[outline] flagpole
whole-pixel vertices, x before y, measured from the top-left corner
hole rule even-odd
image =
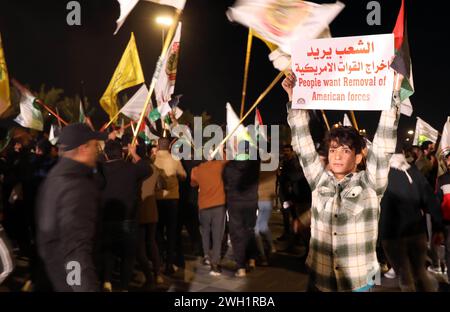
[[[231,132],[227,134],[227,135],[222,141],[216,148],[211,155],[211,158],[214,158],[217,153],[222,145],[230,138],[239,127],[242,123],[264,98],[276,84],[283,76],[284,72],[281,71],[275,78],[271,83],[258,98],[252,106],[247,112],[240,120],[239,122]]]
[[[163,58],[167,51],[178,24],[179,19],[182,13],[182,10],[177,9],[174,17],[173,22],[165,39],[164,45],[160,56],[157,63],[155,71],[153,75],[145,103],[136,128],[133,136],[132,145],[135,145],[138,133],[144,118],[145,113],[150,102],[151,96],[154,90],[155,86],[160,74],[162,68]]]
[[[105,124],[101,127],[100,132],[102,132],[109,127],[114,120],[118,117],[121,112],[121,110],[119,110],[114,116],[113,118],[112,118]]]
[[[44,107],[48,112],[54,116],[61,122],[66,126],[69,124],[64,120],[57,114],[53,111],[44,103],[39,99],[36,99],[36,103],[37,103]]]
[[[60,120],[58,118],[58,124],[59,128],[62,128],[62,125]],[[59,111],[57,107],[55,107],[57,115],[58,114],[59,116]]]
[[[321,109],[322,116],[326,125],[328,132],[330,129],[330,128],[328,120],[326,115],[324,111],[324,110]]]
[[[248,73],[250,60],[252,44],[252,39],[253,37],[252,32],[250,27],[248,31],[247,47],[245,64],[244,71],[244,76],[242,93],[241,104],[240,113],[240,117],[241,119],[244,113],[245,102],[247,86],[248,77]]]
[[[354,124],[355,129],[359,131],[359,130],[356,120],[355,115],[353,110],[351,110],[350,113],[352,120],[353,126]]]

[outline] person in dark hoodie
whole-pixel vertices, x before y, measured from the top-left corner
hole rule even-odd
[[[94,132],[85,124],[77,123],[65,126],[59,138],[59,145],[62,157],[49,173],[40,190],[38,195],[36,216],[38,252],[43,262],[54,291],[70,292],[75,291],[99,291],[99,284],[94,261],[94,250],[96,229],[100,195],[94,179],[94,173],[98,151],[98,140],[107,140],[107,134]]]
[[[128,286],[131,279],[138,246],[138,209],[141,198],[140,192],[143,180],[151,175],[152,172],[149,161],[140,158],[136,151],[136,146],[128,145],[128,151],[132,157],[134,163],[127,162],[123,159],[121,143],[117,141],[108,141],[105,145],[105,153],[106,161],[103,167],[103,173],[105,178],[106,184],[101,196],[101,206],[103,226],[102,237],[103,248],[104,280],[103,288],[107,291],[112,291],[112,287],[111,283],[113,270],[115,262],[115,255],[119,255],[121,259],[121,290],[128,290]]]
[[[387,188],[381,201],[381,212],[379,224],[380,237],[386,257],[399,277],[399,286],[402,291],[435,291],[436,288],[429,276],[425,266],[427,247],[426,221],[424,216],[427,211],[431,214],[435,229],[442,228],[442,217],[436,197],[426,179],[420,172],[415,165],[409,165],[403,153],[393,154],[390,160],[390,168]]]
[[[237,277],[242,277],[246,276],[246,264],[248,259],[250,268],[254,267],[257,252],[254,228],[256,224],[256,213],[258,206],[258,184],[260,163],[256,160],[250,160],[249,147],[249,142],[245,141],[240,141],[238,151],[242,152],[236,156],[234,160],[228,162],[224,168],[223,175],[224,186],[226,197],[226,204],[229,216],[229,227],[231,242],[238,269],[235,275]]]

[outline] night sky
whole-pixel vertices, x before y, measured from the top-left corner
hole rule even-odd
[[[81,79],[85,81],[85,92],[91,104],[96,105],[107,86],[130,36],[130,32],[134,32],[147,85],[150,82],[161,47],[161,28],[153,21],[157,15],[174,12],[172,8],[141,1],[132,12],[118,34],[114,37],[115,21],[119,15],[119,4],[114,0],[80,0],[82,26],[68,26],[66,22],[68,0],[49,0],[1,0],[0,5],[0,28],[10,76],[37,90],[42,83],[64,89],[67,96],[73,96],[79,92]],[[188,0],[182,18],[183,23],[178,74],[175,94],[184,93],[180,106],[198,115],[205,109],[218,124],[225,122],[225,103],[229,100],[239,114],[247,34],[247,29],[241,25],[229,23],[225,15],[226,9],[233,4],[234,0]],[[443,6],[444,1],[417,1],[408,0],[407,4],[408,31],[416,92],[411,98],[414,108],[413,117],[402,116],[400,124],[400,135],[406,134],[406,130],[414,127],[417,115],[440,131],[450,111],[448,96],[450,64],[446,50],[449,33],[447,10]],[[331,25],[332,37],[392,33],[401,0],[381,0],[381,26],[367,26],[366,21],[368,0],[346,0],[346,7]],[[247,107],[251,105],[277,74],[268,58],[269,51],[259,39],[254,39],[248,86]],[[264,123],[271,124],[286,124],[285,104],[287,97],[279,84],[259,106]],[[360,127],[373,134],[379,117],[379,112],[355,112]],[[331,123],[342,120],[343,112],[326,111]],[[99,108],[94,122],[99,125],[106,120],[106,114]],[[320,3],[333,1],[313,1]],[[253,115],[248,120],[253,123]]]

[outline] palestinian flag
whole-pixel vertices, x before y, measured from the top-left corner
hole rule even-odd
[[[395,57],[391,65],[391,67],[399,73],[404,76],[401,87],[400,94],[400,101],[402,102],[411,96],[414,92],[413,80],[412,73],[412,67],[409,49],[408,37],[407,32],[407,25],[405,15],[405,9],[404,0],[402,0],[401,6],[393,32],[394,33]]]

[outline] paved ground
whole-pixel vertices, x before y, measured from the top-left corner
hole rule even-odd
[[[136,272],[131,285],[131,291],[172,292],[186,291],[193,292],[239,292],[243,291],[258,292],[297,292],[306,291],[308,278],[303,265],[304,248],[299,246],[289,251],[285,250],[288,244],[277,242],[277,253],[272,256],[269,268],[258,266],[244,278],[234,278],[235,263],[232,259],[231,248],[222,262],[223,270],[222,275],[217,277],[209,275],[209,268],[203,265],[200,257],[186,255],[186,264],[184,269],[180,268],[172,277],[165,277],[165,283],[156,287],[142,288],[144,281],[143,273]],[[0,286],[0,291],[19,291],[27,278],[27,259],[19,259],[18,266],[14,275],[5,285]],[[378,292],[386,292],[399,291],[397,278],[390,280],[382,277],[381,284],[374,289]],[[282,223],[281,214],[275,211],[271,220],[271,228],[275,238],[279,236],[282,230]],[[441,276],[436,276],[442,281]]]

